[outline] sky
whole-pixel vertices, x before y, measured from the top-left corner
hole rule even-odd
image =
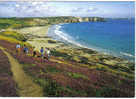
[[[0,5],[0,17],[43,17],[60,16],[68,16],[85,17],[91,17],[93,16],[111,18],[131,18],[135,16],[135,5],[133,1],[129,2],[127,1],[117,2],[113,1],[107,2],[108,1],[102,2],[97,2],[99,1],[91,2],[93,1],[89,2],[85,1],[84,3],[83,1],[77,2],[78,1],[72,2],[51,2],[47,1],[41,2],[20,2],[10,1],[3,2],[1,0]]]

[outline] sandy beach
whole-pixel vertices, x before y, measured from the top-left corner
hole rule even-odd
[[[35,27],[31,27],[25,28],[18,30],[17,31],[22,34],[26,37],[27,37],[27,42],[33,46],[34,48],[35,46],[35,50],[39,51],[41,47],[44,47],[54,49],[58,51],[65,52],[63,53],[68,53],[74,56],[75,54],[75,56],[79,55],[77,56],[81,55],[80,56],[88,57],[88,58],[94,54],[91,55],[87,53],[82,52],[81,50],[76,50],[81,47],[77,47],[73,46],[70,44],[65,44],[65,43],[54,40],[50,37],[47,36],[48,30],[50,26],[50,25],[48,26],[43,26]],[[76,58],[75,58],[75,59],[79,60]]]
[[[121,59],[117,57],[113,57],[113,56],[97,52],[97,51],[89,49],[78,47],[73,47],[73,46],[69,44],[65,44],[65,43],[54,40],[50,37],[47,36],[48,30],[50,26],[51,25],[46,26],[30,27],[29,27],[17,30],[18,32],[22,34],[26,37],[27,37],[27,42],[31,44],[34,48],[35,46],[35,50],[39,51],[41,47],[54,49],[59,52],[69,54],[67,55],[71,56],[71,60],[78,61],[76,62],[81,61],[81,57],[86,58],[86,60],[90,62],[90,63],[92,62],[96,62],[96,63],[102,59],[104,59],[103,62],[110,65],[114,65],[119,63],[123,65],[124,65],[129,61]],[[61,58],[63,57],[58,57]]]
[[[51,38],[47,36],[48,28],[51,26],[49,25],[50,26],[46,26],[32,27],[25,28],[18,30],[16,31],[18,31],[24,35],[26,38],[27,36],[27,42],[29,43],[34,47],[35,47],[36,50],[40,50],[41,47],[51,48],[55,48],[63,44],[64,43],[60,43],[59,41],[59,43]],[[52,41],[54,43],[49,43],[49,41]]]

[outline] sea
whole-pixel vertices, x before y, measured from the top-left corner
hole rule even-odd
[[[105,54],[108,54],[126,59],[134,62],[135,58],[135,20],[133,19],[107,19],[106,22],[87,22],[73,23],[69,23],[53,25],[49,28],[48,32],[48,36],[49,36],[56,40],[61,41],[68,43],[70,43],[78,46],[87,48],[92,49]]]

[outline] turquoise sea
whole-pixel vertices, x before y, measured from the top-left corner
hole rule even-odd
[[[105,22],[88,22],[74,23],[70,23],[54,25],[51,26],[48,32],[48,35],[54,38],[54,39],[62,41],[67,42],[78,45],[78,46],[90,48],[98,51],[104,53],[109,54],[127,59],[131,61],[134,61],[135,51],[135,46],[134,42],[135,38],[135,26],[134,19],[107,19],[107,21]]]

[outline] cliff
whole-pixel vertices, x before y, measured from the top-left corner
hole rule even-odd
[[[15,29],[27,27],[38,26],[42,26],[56,24],[65,23],[69,23],[84,22],[90,22],[88,21],[93,22],[104,22],[105,20],[105,18],[97,17],[74,17],[68,16],[70,17],[44,17],[40,18],[42,17],[37,18],[39,17],[35,18],[0,18],[0,27],[1,29],[6,28],[17,28]]]

